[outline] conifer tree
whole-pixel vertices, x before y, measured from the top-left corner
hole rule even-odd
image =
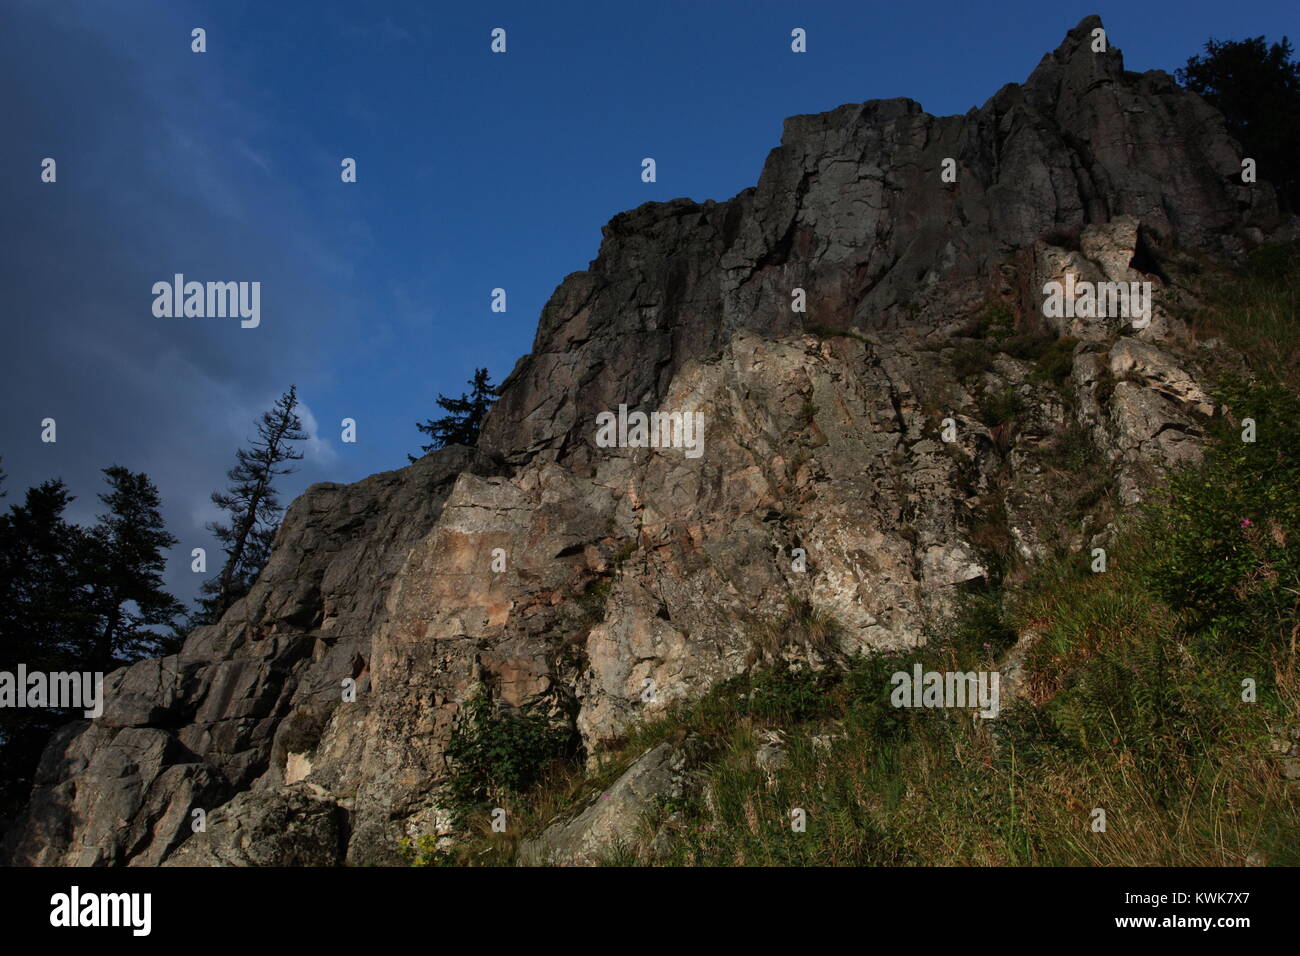
[[[451,414],[437,420],[428,419],[424,424],[417,424],[417,429],[431,437],[430,444],[422,446],[422,452],[427,453],[454,444],[475,446],[488,411],[500,395],[500,388],[492,385],[487,368],[478,368],[470,381],[471,393],[465,393],[458,399],[439,394],[437,404]],[[418,459],[408,454],[408,458],[412,463]]]
[[[1179,81],[1223,113],[1229,133],[1241,144],[1244,156],[1257,160],[1259,177],[1273,183],[1284,208],[1300,212],[1300,178],[1297,174],[1296,154],[1300,149],[1300,63],[1292,57],[1293,49],[1287,37],[1270,45],[1262,36],[1235,41],[1208,40],[1204,46],[1205,56],[1192,56],[1176,74]]]
[[[183,606],[163,589],[164,551],[175,543],[162,521],[158,491],[147,475],[116,466],[103,469],[111,490],[99,497],[108,509],[88,531],[66,520],[64,513],[74,498],[60,480],[48,481],[28,490],[24,500],[0,516],[0,670],[13,674],[21,664],[31,672],[106,672],[146,655],[167,649],[164,637],[150,628],[171,625]],[[27,796],[38,760],[51,733],[66,720],[80,718],[82,713],[50,707],[0,707],[0,817]]]
[[[226,492],[213,492],[212,501],[229,515],[229,520],[209,523],[208,528],[221,542],[226,559],[220,573],[202,586],[198,610],[190,619],[191,624],[214,623],[237,600],[247,594],[269,557],[272,543],[283,512],[274,483],[277,478],[293,473],[297,469],[286,463],[302,459],[303,455],[294,449],[293,443],[308,438],[297,412],[296,387],[291,386],[261,418],[257,426],[257,437],[251,441],[249,448],[236,450],[237,463],[228,473],[229,485]]]
[[[87,646],[88,618],[83,586],[85,531],[64,518],[65,509],[74,499],[62,481],[52,479],[28,490],[22,504],[15,504],[0,519],[0,656],[6,662],[24,662],[31,668],[54,670],[78,665],[78,654]]]
[[[64,519],[64,511],[73,498],[61,481],[54,480],[29,489],[22,504],[14,504],[0,519],[0,669],[14,674],[20,664],[32,671],[78,671],[78,651],[85,646],[90,629],[81,574],[85,532]],[[73,715],[41,707],[0,707],[0,819],[28,798],[38,760],[52,731]]]
[[[167,564],[164,552],[178,541],[165,529],[158,490],[148,476],[116,465],[103,469],[111,490],[99,497],[108,510],[86,536],[83,563],[84,578],[88,583],[87,605],[94,621],[92,643],[82,654],[87,669],[108,671],[117,664],[165,649],[163,639],[152,627],[171,627],[184,606],[163,588],[162,575]]]

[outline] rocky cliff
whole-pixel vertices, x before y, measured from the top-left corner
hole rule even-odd
[[[111,674],[103,718],[67,725],[46,750],[29,810],[5,841],[18,864],[358,864],[393,861],[400,837],[450,833],[439,790],[448,773],[444,749],[463,703],[482,686],[505,708],[543,700],[556,720],[570,722],[590,755],[638,721],[771,657],[827,662],[866,649],[915,645],[960,593],[999,573],[1004,556],[1031,562],[1056,540],[1059,514],[1077,492],[1049,460],[1063,433],[1077,436],[1098,456],[1117,508],[1137,501],[1151,473],[1197,453],[1200,422],[1216,412],[1181,314],[1195,301],[1182,265],[1238,256],[1284,224],[1269,186],[1241,183],[1240,154],[1217,113],[1162,72],[1129,73],[1117,48],[1092,51],[1096,18],[1084,19],[1021,85],[1010,84],[966,116],[932,117],[910,100],[873,101],[790,119],[756,186],[728,201],[651,203],[612,219],[590,269],[567,276],[543,310],[533,348],[509,377],[476,450],[453,447],[351,486],[315,485],[289,509],[269,564],[249,596],[170,656]],[[1153,283],[1154,315],[1145,329],[1121,318],[1045,318],[1042,287],[1063,278]],[[596,416],[619,409],[704,414],[704,449],[600,447]],[[792,602],[837,623],[830,644],[779,628]],[[1104,541],[1110,516],[1100,504],[1064,546]],[[206,831],[191,832],[196,809],[207,812]]]

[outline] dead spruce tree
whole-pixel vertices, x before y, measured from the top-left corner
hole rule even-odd
[[[293,473],[297,469],[286,464],[304,457],[291,444],[308,438],[297,413],[296,386],[291,386],[261,418],[250,448],[236,450],[237,463],[227,474],[230,484],[226,492],[213,492],[212,501],[230,516],[227,522],[210,522],[207,526],[222,544],[226,559],[221,572],[202,586],[198,609],[191,619],[192,624],[214,623],[232,605],[249,591],[270,555],[271,545],[283,512],[274,483],[276,478]]]

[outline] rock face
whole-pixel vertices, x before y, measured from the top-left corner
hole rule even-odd
[[[537,837],[524,843],[519,854],[520,865],[594,865],[619,852],[627,853],[637,846],[645,816],[659,801],[682,798],[692,785],[690,770],[692,759],[690,740],[681,745],[666,741],[645,752],[606,790],[595,796],[581,812],[570,820],[556,821]]]
[[[371,638],[383,620],[389,589],[412,545],[434,525],[457,475],[488,470],[481,456],[458,447],[398,471],[377,475],[351,486],[317,484],[291,505],[278,536],[273,556],[250,594],[213,626],[197,629],[177,656],[137,663],[106,678],[104,716],[63,727],[46,750],[26,817],[7,835],[6,848],[15,862],[42,865],[157,865],[194,830],[194,810],[214,811],[210,834],[225,820],[247,820],[229,799],[252,786],[269,805],[292,767],[301,774],[306,754],[314,752],[332,713],[341,705],[343,679],[356,680],[358,714],[369,702]],[[342,837],[311,859],[294,850],[280,858],[254,848],[247,862],[336,861]],[[348,752],[335,752],[335,770],[359,764],[364,741],[356,740]],[[342,797],[325,799],[342,807]],[[284,807],[302,804],[290,797]]]
[[[576,728],[589,754],[638,721],[746,669],[760,655],[832,657],[922,641],[963,585],[991,574],[987,529],[996,525],[1026,561],[1040,554],[1062,490],[1044,450],[1073,429],[1099,454],[1122,502],[1137,501],[1151,472],[1197,454],[1200,417],[1214,412],[1181,320],[1186,295],[1161,265],[1184,250],[1230,258],[1282,224],[1269,186],[1241,184],[1239,151],[1216,112],[1161,73],[1127,73],[1118,49],[1092,53],[1089,17],[1020,85],[1011,84],[966,116],[931,117],[909,100],[874,101],[790,120],[757,185],[726,202],[646,204],[609,222],[597,260],[563,282],[543,311],[533,349],[508,378],[476,451],[453,447],[351,486],[315,485],[291,507],[258,585],[215,626],[195,631],[179,656],[139,663],[110,676],[104,717],[64,728],[48,747],[29,809],[4,841],[9,859],[20,864],[250,865],[394,862],[400,837],[450,832],[439,798],[448,736],[471,689],[484,684],[506,706],[541,700]],[[1148,281],[1155,290],[1152,322],[1044,318],[1042,285],[1069,274],[1090,281]],[[597,415],[619,409],[704,414],[703,450],[598,445]],[[971,331],[991,314],[1009,318],[1006,334],[1057,336],[1065,367],[1058,381],[1036,374],[1034,361],[999,352],[970,367]],[[595,834],[619,830],[598,806],[528,850],[534,860],[584,861]],[[792,599],[837,621],[833,647],[802,646],[779,626]],[[649,788],[670,756],[651,751],[625,791]],[[955,160],[956,182],[941,179],[946,158]],[[206,810],[206,830],[193,832],[194,810]]]

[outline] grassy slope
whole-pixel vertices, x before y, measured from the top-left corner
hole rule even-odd
[[[1202,341],[1214,336],[1248,357],[1254,384],[1232,383],[1233,351],[1223,349],[1220,369],[1231,420],[1219,423],[1204,465],[1172,477],[1153,508],[1125,518],[1128,530],[1109,550],[1107,572],[1091,574],[1086,554],[1064,555],[1011,580],[1006,589],[969,597],[959,618],[938,628],[931,644],[911,654],[865,658],[840,674],[764,670],[717,687],[709,696],[629,734],[598,774],[587,775],[574,763],[554,762],[528,792],[494,794],[512,813],[509,833],[493,834],[484,812],[465,815],[481,828],[450,855],[412,849],[417,863],[490,864],[511,862],[518,841],[605,788],[647,746],[669,737],[696,736],[708,750],[704,786],[686,804],[658,806],[645,820],[645,838],[664,825],[677,835],[668,863],[692,865],[1229,865],[1253,862],[1300,864],[1300,785],[1283,780],[1277,741],[1300,728],[1300,679],[1296,674],[1297,607],[1300,602],[1300,308],[1300,254],[1289,247],[1261,251],[1243,274],[1203,276],[1212,291],[1192,327]],[[1027,697],[990,722],[960,711],[894,709],[889,703],[889,674],[919,661],[928,670],[987,670],[1026,631],[1038,636],[1027,656]],[[762,731],[784,731],[789,762],[772,780],[754,762]],[[1248,413],[1258,420],[1257,442],[1242,443],[1238,421]],[[608,863],[633,862],[637,846],[611,848]],[[807,832],[791,832],[790,809],[807,811]],[[1242,702],[1242,679],[1255,680],[1257,700]],[[1096,807],[1106,810],[1105,833],[1092,830]]]

